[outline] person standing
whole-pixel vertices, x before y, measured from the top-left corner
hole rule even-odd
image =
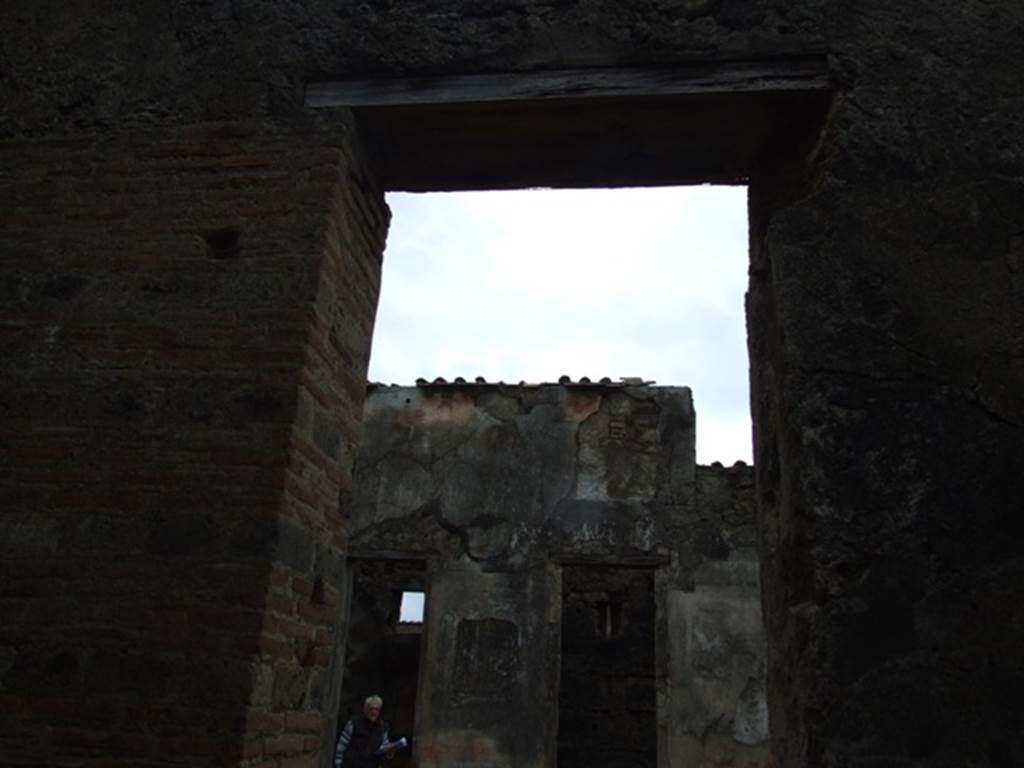
[[[383,702],[380,696],[372,695],[365,699],[361,716],[349,720],[345,725],[337,741],[334,760],[334,768],[377,768],[384,757],[377,754],[377,750],[388,741],[387,723],[380,718]]]

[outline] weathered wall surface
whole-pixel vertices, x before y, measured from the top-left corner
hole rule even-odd
[[[126,8],[114,2],[75,9],[51,0],[39,3],[14,2],[4,8],[5,39],[0,58],[0,134],[106,130],[127,123],[199,122],[251,116],[290,115],[300,111],[306,82],[342,76],[496,72],[637,63],[674,63],[697,60],[757,58],[823,51],[822,0],[642,0],[626,4],[609,0],[554,2],[507,0],[485,4],[413,0],[367,3],[350,0],[312,0],[284,5],[274,0],[221,1],[186,7],[172,0],[155,0],[143,8]]]
[[[0,404],[4,419],[0,444],[0,558],[0,763],[24,765],[216,764],[277,754],[318,754],[344,569],[344,538],[336,499],[348,480],[356,420],[362,401],[386,212],[359,188],[367,183],[344,125],[320,132],[313,124],[283,135],[258,124],[234,123],[112,136],[0,144],[0,198],[4,200]]]
[[[697,466],[697,522],[689,538],[694,544],[695,564],[690,581],[668,591],[664,608],[667,623],[668,695],[667,724],[672,767],[707,766],[729,766],[763,768],[774,765],[767,747],[770,736],[765,688],[765,644],[761,604],[753,469],[739,462],[731,468]]]
[[[762,765],[768,760],[765,716],[752,728],[740,698],[765,711],[752,473],[749,467],[695,468],[693,413],[688,389],[602,385],[463,385],[373,388],[369,399],[351,501],[350,552],[363,558],[428,560],[429,600],[415,746],[422,765],[554,765],[555,752],[587,761],[596,747],[617,765]],[[559,728],[558,714],[567,697],[586,699]],[[628,572],[647,585],[649,610],[642,601]],[[598,721],[606,743],[589,731]]]
[[[632,557],[666,556],[676,547],[669,533],[694,506],[695,480],[692,406],[686,389],[594,385],[511,387],[492,385],[375,388],[367,404],[359,467],[351,504],[352,546],[362,552],[443,553],[449,560],[475,562],[492,569],[560,555],[611,557],[623,563]]]
[[[370,392],[351,503],[351,551],[361,556],[422,557],[431,561],[430,597],[423,663],[428,672],[421,692],[416,745],[422,765],[544,766],[555,763],[562,586],[556,560],[567,557],[607,563],[670,561],[675,517],[684,517],[694,506],[693,413],[688,391],[652,388],[464,385],[456,386],[378,388]],[[653,635],[648,638],[651,658],[655,649]]]
[[[752,268],[748,315],[763,543],[764,591],[769,640],[772,722],[784,766],[1007,766],[1024,764],[1024,707],[1013,692],[1024,682],[1024,628],[1019,607],[1024,591],[1023,518],[1024,332],[1022,262],[1024,143],[1016,117],[1024,106],[1024,74],[1004,63],[1024,56],[1024,7],[1017,3],[854,3],[831,3],[828,33],[837,95],[821,141],[806,165],[765,170],[751,181]]]
[[[92,388],[117,368],[107,360],[86,371],[97,343],[126,356],[123,375],[153,391],[183,392],[184,382],[231,370],[226,357],[181,360],[170,390],[141,351],[163,348],[152,327],[138,346],[104,329],[101,342],[64,337],[60,359],[40,365],[54,306],[101,330],[124,294],[114,289],[99,302],[63,298],[76,290],[54,266],[75,262],[92,242],[89,275],[116,282],[120,257],[188,253],[176,238],[227,226],[219,214],[190,230],[189,217],[217,210],[211,190],[245,174],[238,166],[206,160],[194,194],[175,194],[176,165],[146,158],[170,126],[220,141],[224,157],[248,154],[248,139],[214,123],[255,119],[268,141],[285,140],[277,164],[286,169],[319,140],[296,138],[304,82],[325,77],[400,73],[467,72],[786,56],[813,51],[827,52],[836,101],[818,145],[787,154],[784,143],[752,173],[752,265],[749,313],[773,728],[784,766],[948,765],[1005,767],[1024,763],[1018,690],[1024,680],[1020,555],[1024,404],[1021,200],[1024,158],[1021,134],[1024,5],[1009,1],[672,0],[467,3],[241,2],[60,3],[12,1],[0,7],[0,135],[3,139],[4,385],[5,598],[4,712],[16,713],[14,729],[41,717],[48,696],[62,727],[92,735],[117,732],[110,722],[91,722],[85,694],[107,678],[100,651],[114,647],[120,660],[144,633],[156,632],[183,658],[190,643],[160,630],[149,592],[114,617],[105,612],[136,579],[175,597],[175,605],[203,605],[189,580],[198,570],[131,553],[117,583],[107,550],[135,552],[156,514],[110,518],[95,499],[132,494],[112,479],[140,455],[164,470],[189,438],[171,407],[143,411],[157,436],[143,446],[126,427],[125,454],[92,448],[92,434],[124,421]],[[280,469],[230,484],[195,467],[177,501],[169,483],[146,491],[170,515],[220,532],[213,512],[196,515],[197,498],[259,508],[241,489],[282,482]],[[228,433],[197,424],[195,434],[229,448],[263,443],[250,424],[302,413],[294,395],[278,416],[236,416]],[[182,673],[179,712],[202,711],[207,690],[228,691],[233,719],[243,721],[247,684],[196,685],[200,671]],[[151,180],[124,197],[139,226],[120,228],[103,191],[118,166]],[[219,579],[253,566],[247,589],[271,569],[266,558],[223,551],[210,557]],[[22,764],[52,764],[52,755],[33,727],[16,731]],[[201,293],[179,294],[175,330],[203,329]],[[339,338],[362,349],[370,328],[366,311],[338,317]],[[51,605],[92,581],[63,626],[48,628]],[[27,653],[55,671],[57,686],[45,674],[5,677]],[[33,500],[40,484],[65,497],[67,514]],[[75,627],[81,662],[70,663],[56,643]],[[273,340],[266,339],[241,375],[254,383]],[[235,212],[249,228],[269,217],[258,204]],[[212,590],[215,614],[237,606],[229,590]],[[266,279],[289,283],[293,263],[282,257]],[[281,187],[274,201],[299,199],[314,187]],[[375,282],[354,269],[343,274],[359,292]],[[103,736],[106,751],[132,763],[130,750]],[[163,300],[139,300],[130,328]],[[223,636],[247,638],[255,624],[241,623]],[[22,288],[51,282],[37,303]],[[305,254],[290,236],[266,242]],[[146,689],[134,697],[159,708],[160,696]],[[213,399],[230,400],[233,384],[222,383]],[[157,668],[160,653],[146,651],[142,666]],[[42,406],[31,398],[40,391],[60,394]],[[239,314],[246,334],[261,323]],[[341,417],[359,419],[354,398]],[[40,467],[69,474],[30,477]],[[27,433],[29,413],[43,425]]]

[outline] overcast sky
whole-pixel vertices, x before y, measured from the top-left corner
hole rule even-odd
[[[691,386],[697,413],[697,462],[752,460],[743,298],[748,279],[746,188],[705,186],[616,190],[542,190],[476,193],[388,194],[393,215],[384,262],[384,274],[369,373],[370,381],[404,384],[435,377],[540,382],[560,378],[639,376],[662,385]]]

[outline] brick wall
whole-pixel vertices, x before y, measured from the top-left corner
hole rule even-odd
[[[347,127],[221,123],[93,137],[7,142],[0,145],[0,193],[5,219],[0,241],[5,260],[0,286],[0,501],[5,519],[0,535],[0,763],[24,765],[209,764],[319,753],[320,705],[330,698],[326,672],[333,658],[345,536],[337,500],[344,487],[361,405],[388,213],[377,190],[355,160],[357,140]]]

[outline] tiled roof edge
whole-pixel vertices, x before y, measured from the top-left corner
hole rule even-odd
[[[386,384],[382,382],[370,382],[367,388],[406,387],[432,388],[449,387],[526,387],[563,386],[567,387],[608,388],[643,387],[656,385],[656,381],[643,379],[639,377],[621,377],[617,382],[608,377],[604,377],[597,381],[593,381],[588,377],[582,377],[576,381],[567,376],[561,376],[557,382],[530,382],[522,381],[516,382],[494,381],[488,381],[482,377],[477,377],[471,381],[459,376],[450,382],[439,376],[431,381],[424,378],[418,378],[414,384]]]

